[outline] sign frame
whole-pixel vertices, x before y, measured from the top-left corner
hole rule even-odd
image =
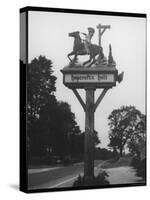
[[[118,70],[114,67],[110,67],[104,66],[105,67],[91,68],[69,68],[67,67],[60,71],[63,73],[63,84],[67,87],[71,89],[77,88],[75,89],[81,89],[89,87],[95,88],[111,88],[117,85],[116,84],[118,74]],[[73,82],[65,82],[65,75],[67,75],[67,74],[71,75],[76,74],[78,75],[83,74],[91,75],[98,74],[104,75],[105,74],[110,74],[114,75],[114,81],[112,82],[89,82],[89,83],[85,81],[85,83],[77,82],[71,83]]]

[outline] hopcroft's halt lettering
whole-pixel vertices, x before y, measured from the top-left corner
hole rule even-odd
[[[102,74],[99,73],[95,74],[65,74],[64,81],[64,83],[91,83],[89,82],[94,83],[108,83],[106,82],[110,83],[113,82],[111,83],[115,82],[115,78],[113,74]]]

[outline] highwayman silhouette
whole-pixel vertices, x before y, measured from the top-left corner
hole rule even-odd
[[[83,40],[84,42],[85,49],[88,55],[90,53],[90,49],[89,48],[91,44],[91,40],[95,32],[94,28],[89,27],[88,30],[88,34],[84,33],[81,33],[85,36],[85,40]]]
[[[80,55],[89,55],[89,59],[83,63],[83,66],[88,63],[91,63],[87,66],[89,67],[94,63],[96,62],[96,57],[98,54],[102,54],[100,55],[103,60],[104,57],[103,50],[101,46],[94,44],[91,43],[91,40],[95,32],[94,28],[90,27],[88,29],[88,34],[84,33],[81,33],[85,36],[85,40],[84,38],[83,42],[80,36],[80,32],[78,31],[74,31],[76,32],[69,33],[69,37],[73,37],[74,39],[73,51],[67,55],[67,56],[71,63],[70,62],[70,67],[73,67],[77,60],[77,56]],[[74,55],[73,59],[71,59],[71,55],[72,56]]]

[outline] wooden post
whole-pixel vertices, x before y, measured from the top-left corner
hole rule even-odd
[[[93,181],[94,175],[94,143],[93,139],[94,133],[94,93],[95,89],[91,88],[87,88],[86,91],[86,101],[85,124],[85,135],[84,158],[84,179],[86,183],[90,183],[92,179]]]
[[[99,24],[97,27],[99,32],[98,36],[99,40],[99,47],[102,47],[101,42],[101,38],[103,34],[106,30],[106,29],[110,29],[111,28],[110,25],[103,25]],[[99,55],[98,59],[99,65],[101,62],[101,57],[100,53],[101,55],[101,50],[99,50]]]
[[[101,25],[100,23],[97,27],[99,32],[98,37],[99,41],[99,45],[101,48]]]
[[[76,89],[72,89],[72,90],[80,103],[84,110],[85,111],[86,111],[86,107],[85,104],[80,95]]]
[[[94,99],[95,88],[94,88],[90,87],[92,88],[87,88],[85,89],[86,93],[86,102],[85,104],[80,95],[76,89],[72,89],[74,93],[79,101],[85,112],[85,129],[84,148],[84,180],[87,185],[91,183],[94,178],[94,139],[94,113],[99,104],[105,95],[108,89],[104,89],[103,91],[98,98],[95,104]]]
[[[101,46],[101,37],[106,30],[106,29],[110,29],[112,27],[109,25],[103,25],[99,24],[97,27],[99,31],[99,36],[98,34],[99,40],[99,46]]]
[[[98,36],[99,42],[99,46],[100,48],[101,46],[101,25],[100,23],[97,27],[99,32]],[[99,48],[99,52],[98,61],[99,65],[101,62],[101,49]]]
[[[96,102],[94,107],[96,112],[96,109],[102,100],[109,88],[104,88],[106,89],[103,89],[102,93],[101,93]]]

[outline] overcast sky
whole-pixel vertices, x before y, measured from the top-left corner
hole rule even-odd
[[[57,13],[30,11],[29,14],[29,62],[35,57],[42,55],[51,60],[52,60],[54,68],[54,74],[57,78],[57,82],[56,84],[57,90],[56,95],[58,100],[67,101],[71,106],[72,112],[74,112],[78,123],[83,132],[85,128],[85,114],[80,104],[71,90],[64,86],[62,82],[62,74],[60,71],[64,66],[68,65],[69,61],[66,55],[71,52],[73,47],[73,38],[67,36],[69,32],[78,31],[87,33],[87,28],[91,27],[95,28],[95,33],[92,39],[92,43],[98,44],[98,29],[95,27],[99,24],[106,25],[111,25],[111,29],[107,30],[102,37],[102,46],[106,57],[108,56],[109,44],[112,43],[112,51],[115,62],[116,61],[119,72],[124,72],[124,81],[108,91],[98,108],[95,114],[95,130],[98,131],[101,142],[101,147],[106,147],[109,141],[108,138],[108,132],[109,128],[107,119],[112,110],[119,108],[123,105],[133,105],[143,113],[145,113],[145,78],[146,56],[146,18],[125,17],[94,15]],[[87,60],[87,56],[79,56],[79,61]],[[100,89],[97,89],[95,95],[96,100],[101,91]],[[79,91],[85,101],[85,94],[84,90]]]

